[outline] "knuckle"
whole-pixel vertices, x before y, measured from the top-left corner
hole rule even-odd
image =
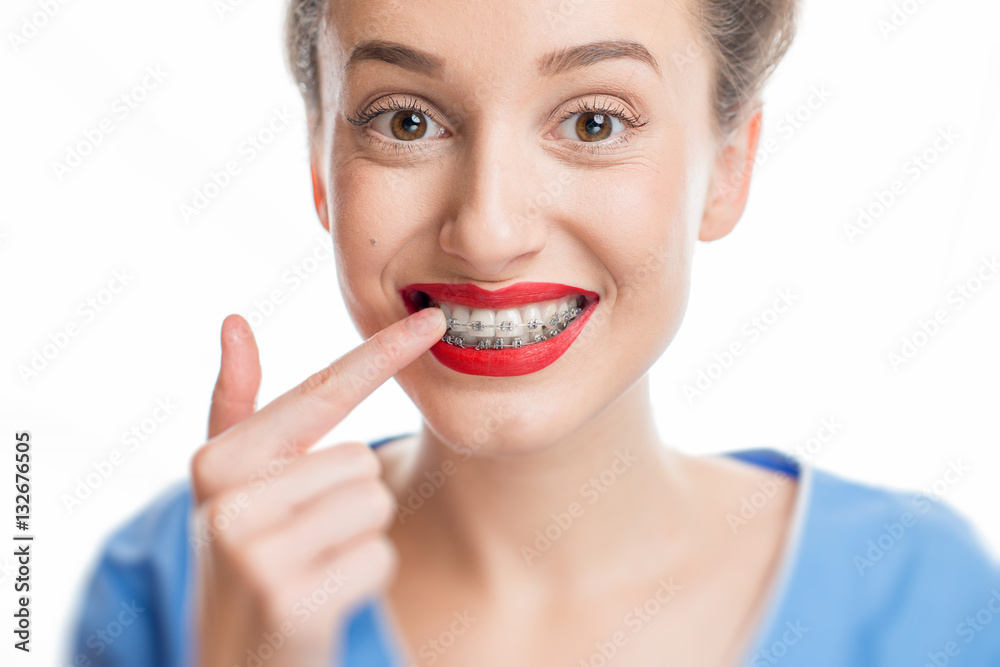
[[[401,356],[402,350],[401,346],[398,340],[390,336],[386,330],[382,330],[371,338],[372,350],[372,357],[370,361],[380,370],[393,363]]]
[[[298,387],[299,394],[304,398],[315,399],[326,401],[335,395],[335,390],[343,377],[335,362],[325,367],[313,373],[302,383]]]
[[[278,628],[291,619],[293,603],[279,593],[268,593],[259,603],[266,626],[272,628]]]
[[[370,506],[375,522],[380,525],[384,525],[388,524],[393,515],[396,501],[395,497],[385,484],[377,482],[371,492]]]
[[[214,496],[206,501],[206,506],[205,515],[208,522],[211,526],[217,526],[217,524],[222,523],[225,515],[224,512],[224,506],[220,496]]]
[[[354,493],[358,498],[360,506],[375,509],[380,509],[389,503],[390,494],[385,484],[379,479],[369,478],[356,480],[352,484]]]
[[[365,557],[375,571],[381,574],[380,580],[384,580],[392,576],[397,570],[399,563],[398,551],[391,539],[383,534],[378,534],[362,548],[368,551]]]
[[[394,543],[385,534],[377,533],[357,542],[346,551],[336,553],[329,562],[330,566],[343,573],[346,579],[346,592],[352,596],[359,595],[367,591],[377,590],[385,587],[399,569],[399,555]]]
[[[190,467],[191,478],[196,497],[203,498],[210,495],[211,487],[211,481],[214,476],[212,472],[214,465],[214,456],[212,444],[206,444],[197,450],[192,457]]]
[[[340,465],[348,468],[362,478],[377,478],[381,477],[382,467],[381,460],[368,444],[357,441],[349,441],[336,446],[339,456]]]
[[[356,517],[352,522],[354,526],[353,531],[360,533],[385,530],[391,524],[396,508],[396,498],[390,489],[379,479],[361,479],[351,483],[347,490],[347,496],[343,499],[347,507],[360,508],[351,513]]]
[[[237,533],[231,529],[235,519],[229,507],[217,498],[212,498],[207,506],[205,514],[207,533],[215,543],[227,553],[237,546]]]
[[[206,444],[199,448],[193,455],[191,461],[191,470],[194,475],[199,475],[203,472],[207,465],[209,446]]]
[[[278,580],[272,580],[263,573],[247,583],[248,591],[255,605],[261,612],[265,625],[269,627],[279,627],[283,621],[287,620],[291,607],[291,603],[285,588],[285,583]]]
[[[273,590],[268,573],[280,571],[273,559],[273,550],[266,539],[256,539],[242,544],[232,552],[233,561],[248,585],[263,599],[270,596]]]
[[[215,550],[225,561],[231,563],[238,562],[241,556],[243,545],[242,541],[237,538],[233,531],[227,530],[222,530],[215,532],[213,541]]]

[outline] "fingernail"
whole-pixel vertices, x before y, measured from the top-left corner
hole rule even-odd
[[[439,308],[426,308],[407,318],[406,327],[413,333],[419,335],[425,335],[432,332],[444,323],[444,316],[443,311]]]

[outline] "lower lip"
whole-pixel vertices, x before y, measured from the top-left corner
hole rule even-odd
[[[455,371],[465,374],[498,377],[518,376],[536,372],[552,364],[565,353],[582,330],[597,304],[599,300],[595,299],[587,304],[583,312],[555,337],[518,348],[507,348],[500,350],[477,350],[472,347],[463,348],[440,341],[430,348],[431,354],[443,365]]]

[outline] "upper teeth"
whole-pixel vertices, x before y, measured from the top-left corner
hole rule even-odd
[[[452,303],[431,300],[431,306],[441,307],[448,322],[448,330],[442,339],[455,345],[475,347],[479,349],[498,349],[504,347],[516,347],[542,341],[557,334],[582,312],[583,296],[571,296],[558,299],[535,303],[516,308],[494,310],[477,308],[473,309]]]

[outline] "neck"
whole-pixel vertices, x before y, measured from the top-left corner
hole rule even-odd
[[[402,487],[416,489],[425,481],[435,477],[441,483],[419,509],[405,514],[393,529],[395,538],[409,539],[408,553],[417,553],[423,567],[437,565],[491,590],[510,586],[511,580],[529,580],[548,588],[581,593],[621,585],[625,579],[647,579],[656,572],[642,572],[641,563],[666,562],[681,530],[684,484],[680,456],[660,443],[649,398],[648,375],[643,378],[578,432],[544,450],[517,457],[460,456],[425,428],[420,434]]]

